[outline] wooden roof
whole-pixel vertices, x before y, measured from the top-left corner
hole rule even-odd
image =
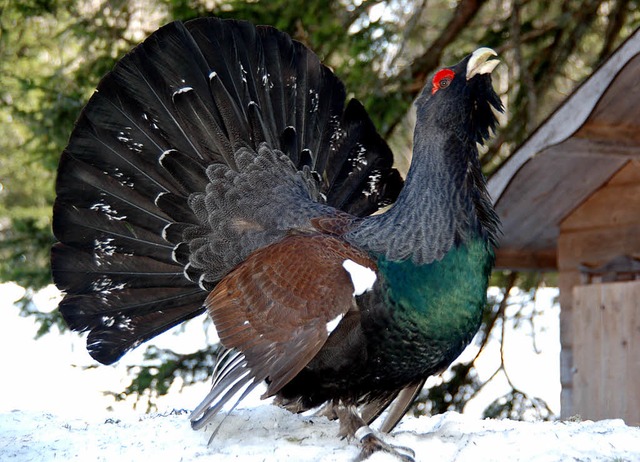
[[[640,31],[639,29],[552,114],[489,180],[488,187],[504,226],[496,265],[500,268],[525,269],[555,269],[557,240],[561,221],[632,159],[640,159]]]

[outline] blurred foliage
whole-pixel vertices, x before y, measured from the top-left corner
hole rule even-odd
[[[0,0],[0,281],[13,281],[33,291],[50,283],[49,249],[54,239],[50,230],[56,166],[78,114],[100,79],[128,50],[163,23],[210,15],[239,18],[280,28],[313,49],[343,80],[349,92],[364,103],[382,134],[389,139],[401,166],[406,166],[411,144],[411,102],[437,66],[454,63],[480,45],[496,48],[504,64],[498,68],[495,84],[504,101],[508,114],[491,146],[483,153],[482,164],[490,175],[553,109],[640,24],[638,0],[457,0],[369,0],[134,0],[72,1],[52,0]],[[177,356],[170,351],[149,350],[146,364],[134,371],[134,380],[125,393],[155,395],[164,393],[176,377],[200,376],[199,366],[210,367],[212,352],[203,351],[190,356]],[[428,397],[432,412],[459,408],[482,387],[471,363],[456,366],[451,377],[422,397],[418,413]],[[516,391],[493,404],[487,415],[513,416],[540,403]],[[494,331],[504,325],[507,301],[490,300],[479,341],[481,346]],[[507,294],[513,285],[533,294],[541,276],[496,273],[493,282]],[[35,310],[26,298],[22,303],[23,314],[36,317],[42,334],[54,325],[62,325],[58,313],[44,314]]]
[[[505,418],[515,420],[549,420],[553,415],[546,402],[538,398],[529,396],[519,390],[513,389],[512,391],[497,399],[486,408],[483,414],[484,418],[498,419]]]

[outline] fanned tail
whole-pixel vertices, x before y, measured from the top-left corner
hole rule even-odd
[[[205,271],[193,262],[193,251],[203,245],[214,247],[217,227],[224,228],[225,223],[212,223],[196,205],[225,200],[217,194],[211,179],[229,172],[244,176],[246,152],[252,152],[257,162],[270,152],[283,153],[293,167],[317,183],[318,195],[310,198],[362,217],[395,200],[403,181],[392,167],[393,157],[360,104],[353,100],[344,108],[345,91],[341,82],[306,47],[270,27],[255,27],[245,22],[208,18],[185,23],[175,22],[160,29],[121,60],[101,82],[79,118],[59,164],[53,226],[58,241],[51,252],[54,283],[67,294],[59,307],[71,329],[88,332],[89,354],[104,364],[113,363],[131,348],[204,311],[203,301],[218,281],[205,277]],[[208,261],[211,274],[224,274],[231,269],[230,261]],[[206,193],[214,199],[207,202],[197,198]],[[293,177],[291,172],[283,170],[278,174]]]

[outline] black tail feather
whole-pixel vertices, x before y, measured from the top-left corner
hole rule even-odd
[[[52,250],[52,262],[55,266],[54,280],[57,285],[68,293],[91,296],[95,294],[97,299],[101,298],[104,292],[117,290],[121,292],[126,288],[156,288],[187,287],[191,288],[193,284],[184,278],[184,269],[179,265],[162,262],[147,256],[138,256],[116,252],[115,249],[109,249],[103,254],[98,254],[92,249],[83,251],[64,244],[57,244]]]
[[[142,181],[136,182],[137,178],[109,175],[99,168],[68,155],[62,157],[59,167],[59,173],[56,188],[57,194],[56,205],[63,204],[68,204],[75,209],[87,209],[102,213],[104,217],[113,221],[120,221],[124,220],[152,230],[159,226],[164,226],[173,220],[153,203],[158,193],[158,188],[151,188],[137,187]],[[54,211],[54,234],[64,232],[64,224]],[[167,192],[166,188],[159,192]],[[136,185],[135,189],[129,185]]]
[[[178,309],[168,311],[160,310],[143,315],[128,318],[124,313],[112,317],[101,314],[101,318],[105,321],[101,325],[92,329],[87,338],[87,349],[92,357],[103,364],[111,364],[121,358],[124,353],[133,348],[165,331],[201,314],[205,311],[202,307],[201,293],[191,293],[191,300],[183,293],[180,299],[181,305]],[[155,302],[156,309],[159,304]]]
[[[157,261],[151,258],[113,253],[97,259],[95,252],[84,252],[60,243],[51,250],[55,284],[68,294],[60,304],[59,309],[70,328],[81,331],[90,330],[87,345],[90,354],[97,360],[106,364],[114,363],[129,349],[154,336],[203,312],[202,306],[206,293],[184,277],[182,267]]]
[[[205,189],[206,185],[206,166],[199,162],[175,150],[170,150],[163,153],[158,160],[161,166],[169,172],[173,178],[180,182],[181,186],[186,190],[191,191],[201,191]]]
[[[326,166],[327,177],[331,179],[327,193],[327,200],[329,204],[358,216],[368,215],[376,210],[371,210],[371,204],[375,204],[379,207],[393,203],[404,182],[396,169],[392,169],[393,157],[389,148],[380,137],[362,105],[357,100],[350,100],[343,117],[336,156],[330,164]]]
[[[87,209],[76,209],[65,204],[57,204],[54,210],[55,214],[54,221],[57,236],[60,241],[80,251],[89,251],[93,256],[92,264],[99,268],[102,261],[115,255],[130,256],[148,256],[159,261],[171,262],[173,246],[156,233],[132,226],[124,220],[105,219],[103,211]],[[54,278],[58,267],[54,265]]]
[[[315,178],[327,204],[359,216],[369,214],[396,198],[402,183],[392,164],[392,154],[377,133],[362,106],[352,100],[344,111],[345,90],[338,78],[301,44],[270,27],[255,27],[245,22],[208,18],[185,23],[175,22],[160,29],[119,62],[100,84],[79,118],[59,165],[53,226],[58,241],[52,252],[53,281],[67,293],[59,308],[72,329],[90,332],[87,346],[98,361],[110,363],[141,342],[203,312],[202,302],[217,280],[206,280],[201,266],[192,263],[196,260],[212,268],[209,274],[225,274],[234,258],[218,258],[215,250],[229,242],[212,235],[217,227],[207,207],[225,197],[204,201],[204,190],[215,194],[214,176],[225,176],[224,168],[238,172],[237,162],[260,158],[242,155],[243,150],[266,152],[262,144],[283,152],[307,178]]]

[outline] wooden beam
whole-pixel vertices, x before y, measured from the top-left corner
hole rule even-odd
[[[577,270],[581,264],[588,264],[598,266],[608,263],[613,257],[624,255],[635,257],[640,256],[640,223],[622,227],[600,228],[560,233],[558,241],[559,252],[558,269],[563,270]]]
[[[631,146],[640,146],[640,127],[636,125],[626,124],[622,124],[612,125],[588,121],[573,136],[578,138],[587,139],[603,143],[613,143]]]
[[[600,228],[618,227],[636,224],[640,224],[640,183],[636,184],[608,185],[597,191],[575,210],[562,222],[560,227],[561,233],[577,230]]]
[[[555,271],[557,267],[556,249],[536,250],[538,251],[511,249],[498,249],[496,256],[496,269],[504,269],[530,271]]]
[[[640,160],[632,160],[627,163],[613,176],[607,185],[614,186],[632,184],[640,184]]]
[[[589,158],[620,159],[640,159],[640,144],[632,143],[626,143],[622,140],[610,140],[572,137],[559,145],[554,147],[555,150],[560,150],[562,156]]]
[[[503,248],[532,250],[555,247],[560,223],[577,205],[583,202],[605,183],[627,162],[623,159],[595,159],[578,162],[574,159],[547,151],[532,159],[519,172],[517,181],[510,184],[505,193],[496,204],[496,210],[502,222],[503,235],[500,242]]]

